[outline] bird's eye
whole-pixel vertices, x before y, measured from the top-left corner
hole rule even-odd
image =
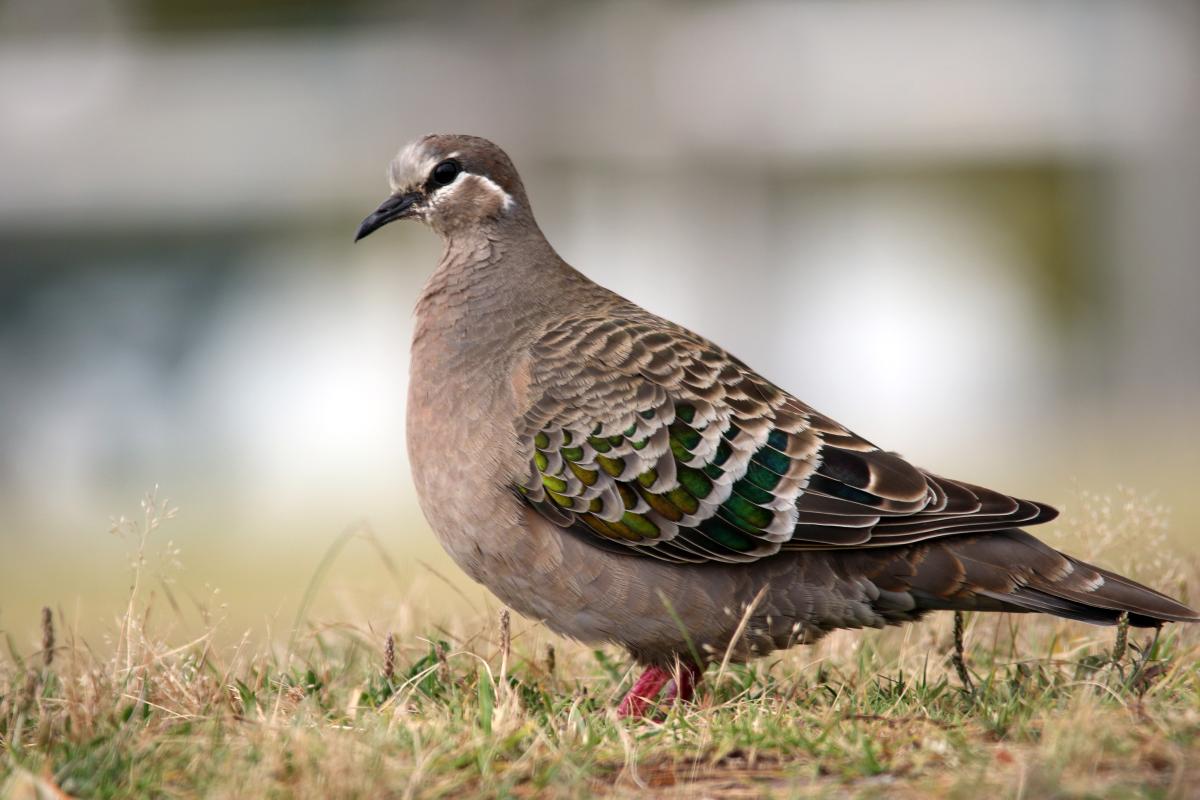
[[[430,179],[432,183],[438,186],[446,186],[453,182],[462,170],[460,164],[453,160],[445,160],[435,166],[430,175]]]

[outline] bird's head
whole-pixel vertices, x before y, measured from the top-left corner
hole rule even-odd
[[[490,141],[475,136],[431,134],[406,145],[389,165],[389,179],[393,194],[363,221],[355,238],[356,242],[391,221],[414,218],[425,222],[444,237],[449,237],[460,231],[496,223],[528,214],[528,202],[521,180],[506,153]]]

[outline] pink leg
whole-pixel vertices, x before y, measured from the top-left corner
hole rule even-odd
[[[673,677],[672,682],[668,685],[664,699],[664,704],[671,704],[678,701],[688,702],[694,698],[696,685],[702,680],[703,673],[701,669],[689,661],[683,661],[678,664],[678,675]]]
[[[650,706],[666,686],[662,704],[668,705],[681,701],[685,702],[693,699],[696,685],[702,678],[702,670],[688,660],[678,664],[678,676],[673,671],[654,666],[648,667],[623,699],[618,708],[618,717],[645,717]]]
[[[656,666],[650,666],[642,674],[620,703],[617,712],[619,717],[644,717],[650,705],[672,677],[670,672]]]

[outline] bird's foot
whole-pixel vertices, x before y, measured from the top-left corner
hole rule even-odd
[[[645,670],[619,704],[617,712],[619,717],[644,717],[650,705],[670,680],[672,676],[670,672],[658,666],[650,666]]]
[[[696,686],[702,680],[703,670],[689,661],[685,661],[678,664],[677,669],[666,689],[664,702],[669,705],[679,701],[688,702],[694,699]]]
[[[659,694],[663,692],[663,705],[669,705],[682,701],[691,701],[695,694],[695,687],[702,677],[702,669],[688,661],[678,663],[675,672],[656,666],[651,666],[646,669],[620,703],[617,712],[619,717],[644,718]]]

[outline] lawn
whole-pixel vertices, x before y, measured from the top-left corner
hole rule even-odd
[[[710,666],[696,703],[662,710],[652,721],[620,720],[612,709],[634,676],[633,665],[614,647],[593,648],[553,637],[536,623],[485,611],[447,616],[444,606],[427,597],[395,598],[409,607],[400,629],[382,632],[353,620],[313,621],[303,603],[294,630],[280,638],[248,636],[228,646],[216,621],[196,636],[174,636],[171,621],[186,606],[153,574],[145,557],[172,513],[151,500],[138,522],[122,522],[133,563],[128,608],[103,641],[82,641],[67,614],[46,611],[42,647],[24,646],[10,633],[0,658],[0,798],[83,797],[255,797],[628,796],[1099,797],[1186,797],[1200,795],[1200,627],[1168,626],[1159,633],[1130,629],[1126,646],[1119,631],[1024,615],[974,615],[963,620],[968,689],[954,664],[954,616],[944,613],[903,629],[838,632],[820,642],[746,665]],[[1095,501],[1076,527],[1052,537],[1054,543],[1196,600],[1197,565],[1170,554],[1161,511],[1124,495]],[[310,597],[341,547],[340,539],[312,579]]]

